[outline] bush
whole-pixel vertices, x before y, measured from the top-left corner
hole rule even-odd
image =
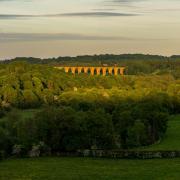
[[[13,142],[12,144],[12,140],[10,136],[8,131],[6,131],[8,130],[1,127],[0,128],[0,151],[4,153],[6,155],[11,153],[11,149]]]
[[[18,157],[22,157],[24,154],[24,147],[21,145],[15,145],[13,146],[12,155]]]
[[[32,157],[39,157],[40,155],[40,145],[33,145],[31,151],[29,152],[29,156]]]
[[[29,157],[36,157],[43,156],[47,156],[51,155],[51,150],[47,145],[46,146],[44,142],[39,142],[39,143],[35,145],[36,144],[34,144],[29,152]]]
[[[1,151],[0,149],[0,161],[4,159],[4,151]]]
[[[0,109],[0,118],[2,118],[5,114],[5,110],[1,108]]]

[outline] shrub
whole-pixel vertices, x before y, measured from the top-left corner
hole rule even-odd
[[[30,149],[29,156],[32,157],[39,157],[40,155],[40,145],[33,145],[31,151]]]
[[[17,157],[22,157],[20,156],[24,155],[24,147],[21,145],[14,145],[13,147],[12,154]]]

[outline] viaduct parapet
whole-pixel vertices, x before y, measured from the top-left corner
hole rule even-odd
[[[104,75],[102,76],[109,75],[116,75],[114,76],[120,75],[124,75],[125,67],[105,67],[101,66],[103,67],[55,67],[55,68],[63,70],[67,73],[77,74],[86,73],[84,74],[99,75]]]

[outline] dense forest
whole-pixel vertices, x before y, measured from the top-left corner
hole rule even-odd
[[[60,58],[52,60],[39,60],[28,58],[17,59],[0,63],[0,151],[6,154],[26,154],[33,150],[40,149],[44,153],[55,153],[67,151],[76,151],[79,149],[90,149],[94,148],[99,149],[126,149],[153,144],[163,138],[167,128],[168,115],[180,113],[180,62],[177,57],[171,57],[172,59],[156,56],[149,56],[137,55],[134,59],[130,60],[130,55],[123,55],[121,61],[118,56],[103,55],[105,56],[93,56],[97,60],[91,61],[91,56],[85,56],[77,59],[69,58],[67,64],[71,65],[73,62],[82,65],[88,62],[92,65],[98,64],[96,61],[101,61],[101,63],[118,63],[128,67],[126,76],[91,76],[87,74],[74,75],[65,73],[61,70],[56,69],[52,66],[61,64],[66,58]],[[22,118],[21,114],[23,109],[33,109],[37,109],[37,112],[31,117]],[[151,60],[143,60],[145,57]]]

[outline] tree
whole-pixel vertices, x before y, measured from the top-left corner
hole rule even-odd
[[[87,133],[86,131],[87,142],[89,142],[89,148],[93,147],[102,148],[113,148],[111,147],[115,146],[115,135],[113,129],[113,125],[111,117],[109,114],[105,113],[103,109],[97,109],[94,111],[88,111],[86,115],[85,121],[87,124]]]
[[[39,106],[40,103],[39,102],[38,97],[34,94],[32,90],[28,89],[26,91],[25,89],[22,93],[24,101],[23,103],[23,107],[26,108],[30,108]]]
[[[146,126],[145,128],[144,122],[143,124],[140,120],[136,120],[133,126],[128,129],[128,143],[127,141],[128,147],[137,147],[135,146],[139,147],[138,146],[146,145],[147,141]]]

